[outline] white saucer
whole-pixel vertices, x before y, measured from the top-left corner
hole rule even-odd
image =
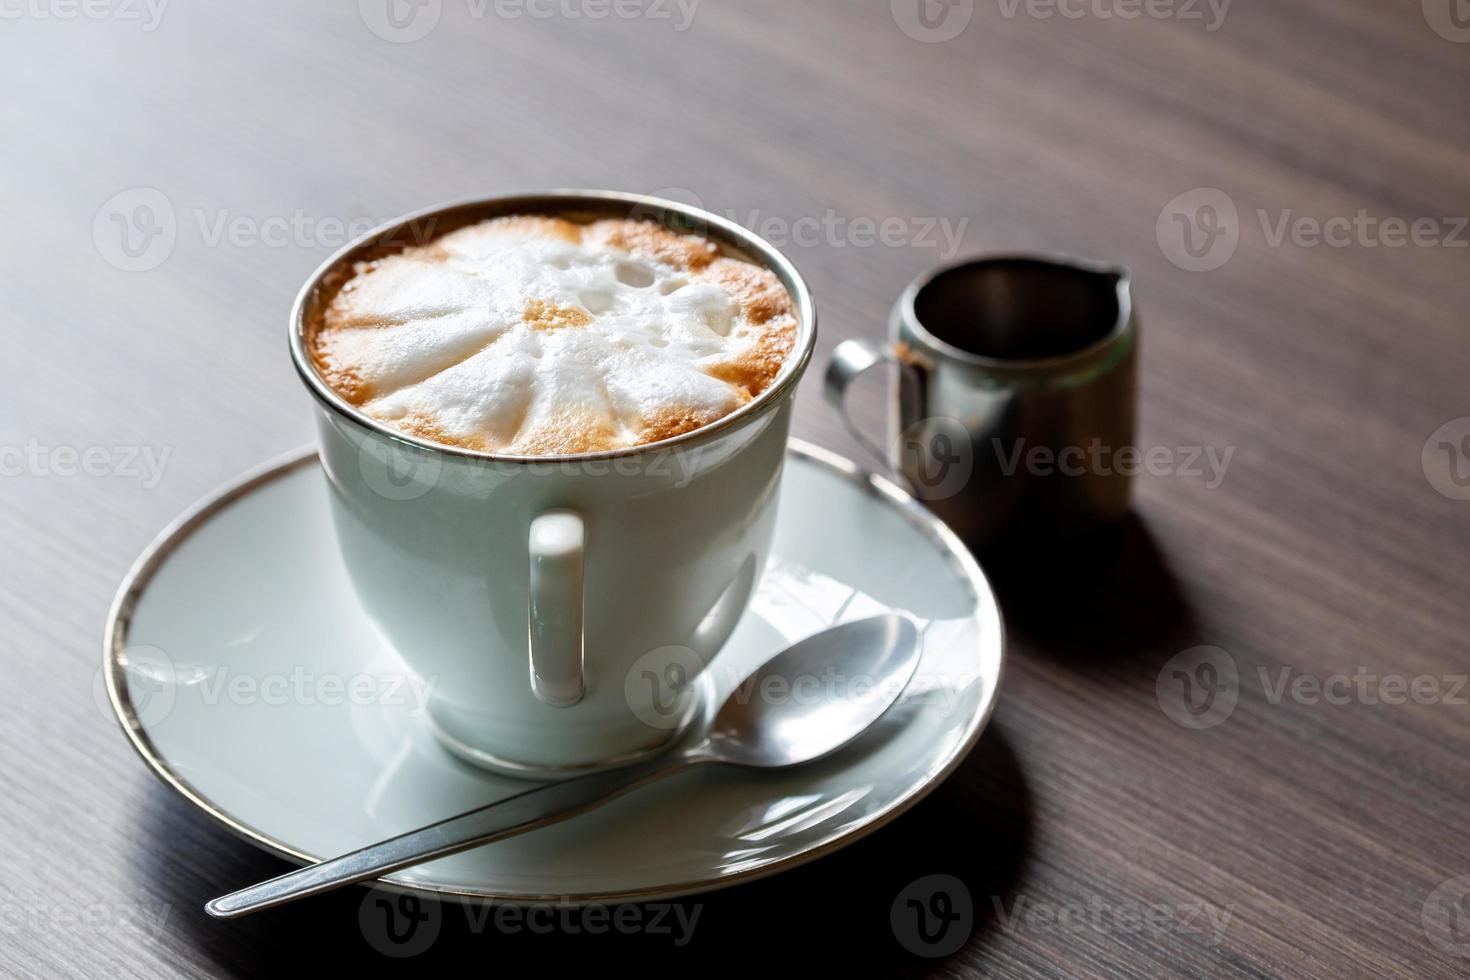
[[[232,832],[298,864],[335,855],[523,790],[528,784],[475,769],[456,759],[435,740],[410,686],[399,683],[407,670],[371,630],[344,575],[327,508],[328,486],[311,452],[303,452],[248,475],[197,507],[165,531],[128,574],[109,618],[104,667],[111,704],[135,748],[162,780]],[[711,669],[718,700],[749,670],[788,644],[832,624],[892,609],[906,610],[924,625],[924,652],[913,686],[875,729],[848,749],[816,765],[772,774],[715,767],[682,774],[565,823],[398,873],[385,880],[399,887],[475,899],[582,903],[660,899],[716,888],[794,867],[853,842],[896,817],[941,782],[974,746],[993,710],[1002,668],[1003,633],[995,599],[978,567],[958,539],[900,490],[821,449],[793,442],[789,450],[773,554],[749,610]]]

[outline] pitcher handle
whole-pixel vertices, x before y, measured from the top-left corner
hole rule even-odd
[[[887,470],[893,470],[893,465],[884,448],[865,433],[847,411],[846,396],[851,384],[874,367],[884,364],[901,364],[891,350],[863,339],[850,339],[840,343],[834,351],[824,379],[824,395],[837,411],[850,435]]]

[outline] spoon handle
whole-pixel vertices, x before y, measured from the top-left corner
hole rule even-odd
[[[311,865],[211,900],[204,908],[216,918],[234,918],[362,881],[559,822],[592,809],[635,788],[692,766],[700,758],[658,758],[648,763],[591,774],[564,781],[547,784],[341,856]]]

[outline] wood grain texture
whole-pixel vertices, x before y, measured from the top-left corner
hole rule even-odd
[[[1425,933],[1440,883],[1469,873],[1470,691],[1432,704],[1317,703],[1272,693],[1282,670],[1321,679],[1358,672],[1449,679],[1470,673],[1467,504],[1436,492],[1420,464],[1429,434],[1470,411],[1470,247],[1451,247],[1273,244],[1268,230],[1283,216],[1433,218],[1443,236],[1470,210],[1470,46],[1436,34],[1417,0],[1239,0],[1216,31],[1199,19],[1100,17],[1120,5],[1089,3],[1084,17],[1037,17],[1003,0],[977,0],[969,27],[947,43],[921,43],[899,29],[890,3],[703,0],[685,31],[673,19],[497,16],[497,6],[444,0],[437,28],[413,44],[375,37],[354,3],[177,1],[149,31],[139,20],[41,17],[60,5],[28,6],[1,34],[4,357],[0,357],[0,645],[9,674],[0,726],[0,975],[88,977],[259,976],[298,956],[372,968],[444,969],[458,962],[755,974],[783,962],[832,974],[1030,977],[1464,976],[1470,964]],[[364,942],[357,894],[332,896],[235,924],[207,921],[202,900],[283,866],[213,827],[147,774],[94,697],[106,604],[132,557],[181,508],[234,474],[310,438],[307,407],[284,352],[284,318],[300,281],[334,248],[337,222],[388,217],[439,200],[559,186],[672,191],[773,235],[802,218],[830,219],[838,231],[782,243],[809,279],[823,313],[818,366],[842,337],[880,337],[890,304],[911,277],[948,257],[946,248],[865,246],[854,220],[965,221],[961,251],[1050,250],[1113,259],[1134,268],[1143,317],[1142,446],[1235,448],[1224,482],[1175,475],[1140,479],[1134,518],[1114,538],[1040,558],[1047,572],[995,566],[1012,632],[1009,674],[994,725],[965,767],[916,810],[852,849],[781,878],[706,897],[690,944],[663,935],[505,934],[449,909],[439,941],[421,957],[395,963]],[[895,938],[889,909],[907,884],[932,873],[959,876],[976,911],[973,934],[947,958],[917,958]],[[1169,262],[1155,229],[1174,196],[1201,187],[1222,189],[1239,208],[1239,248],[1223,268],[1195,274]],[[1170,722],[1155,689],[1173,656],[1201,644],[1226,649],[1239,670],[1239,703],[1224,724],[1197,731]],[[105,202],[133,188],[156,188],[176,216],[177,240],[165,262],[142,273],[119,270]],[[798,401],[796,435],[858,457],[810,380]],[[108,474],[64,476],[65,448],[105,450]],[[168,455],[159,481],[125,467],[123,446]],[[876,383],[855,395],[859,416],[876,426],[882,398]],[[1218,932],[1197,914],[1204,906],[1228,916]],[[249,241],[282,222],[285,240]]]

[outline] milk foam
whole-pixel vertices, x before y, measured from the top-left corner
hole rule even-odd
[[[774,380],[794,343],[796,325],[790,296],[770,271],[722,253],[716,245],[696,236],[677,234],[651,222],[603,221],[584,226],[548,216],[497,218],[450,233],[436,242],[358,265],[309,330],[312,357],[324,381],[367,414],[403,431],[449,445],[514,454],[566,454],[599,451],[651,443],[715,422],[761,393]]]

